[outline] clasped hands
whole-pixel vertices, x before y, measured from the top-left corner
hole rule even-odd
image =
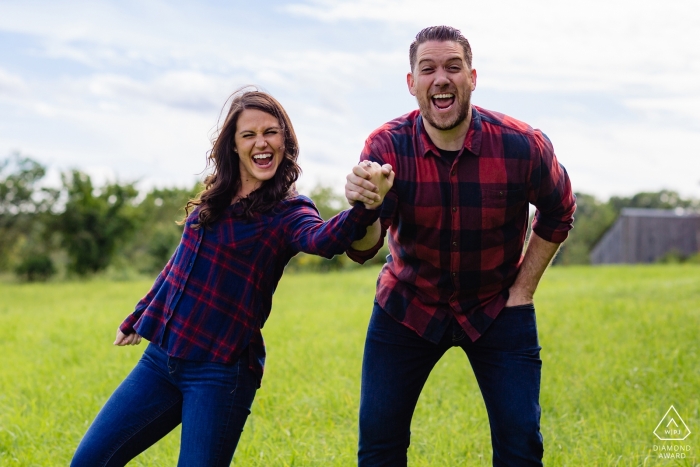
[[[390,164],[379,165],[378,163],[366,160],[361,162],[353,168],[351,173],[346,177],[345,194],[346,198],[352,206],[357,202],[362,202],[367,209],[375,209],[382,205],[384,197],[393,185],[395,174]]]

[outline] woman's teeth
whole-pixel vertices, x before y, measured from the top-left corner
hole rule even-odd
[[[270,164],[272,160],[272,154],[270,153],[266,153],[262,154],[258,154],[253,156],[254,161],[256,165],[265,166]]]

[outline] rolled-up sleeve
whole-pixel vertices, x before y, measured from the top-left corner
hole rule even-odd
[[[561,243],[567,238],[569,231],[573,228],[574,214],[576,207],[575,199],[568,174],[563,166],[558,162],[551,141],[537,129],[534,134],[534,139],[531,170],[531,187],[529,195],[529,200],[537,209],[532,227],[533,231],[540,237],[552,243]]]

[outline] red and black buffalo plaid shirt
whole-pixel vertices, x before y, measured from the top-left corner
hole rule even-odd
[[[518,273],[527,229],[530,202],[537,210],[532,228],[543,239],[556,243],[563,243],[572,227],[575,200],[566,171],[557,161],[550,141],[538,130],[505,115],[473,106],[471,123],[461,151],[453,162],[443,158],[428,136],[418,110],[387,123],[372,133],[367,140],[360,159],[391,164],[396,174],[395,181],[381,208],[382,237],[375,247],[366,251],[348,250],[348,257],[361,263],[374,256],[381,246],[388,229],[390,255],[378,278],[376,301],[387,313],[429,341],[438,343],[454,316],[473,341],[483,334],[505,305],[509,289]]]
[[[192,225],[197,222],[197,209],[188,217],[180,244],[146,296],[138,302],[133,313],[125,319],[120,328],[126,335],[135,332],[166,350],[169,356],[190,360],[232,363],[249,347],[250,368],[262,379],[265,353],[261,330],[271,310],[273,294],[288,261],[300,251],[329,258],[346,250],[352,242],[365,236],[366,227],[378,219],[378,210],[368,210],[359,204],[324,223],[312,201],[300,195],[280,202],[271,212],[253,214],[251,219],[245,219],[240,204],[229,206],[220,220],[207,228],[194,229]]]

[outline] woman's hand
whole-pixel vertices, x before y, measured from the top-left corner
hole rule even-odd
[[[139,345],[141,341],[142,337],[138,334],[134,332],[133,334],[125,335],[119,328],[117,331],[116,338],[113,344],[118,346],[133,345]]]
[[[395,174],[389,164],[385,164],[385,166],[381,166],[375,162],[364,161],[366,169],[365,170],[369,172],[370,177],[369,180],[378,190],[379,199],[371,204],[365,204],[366,209],[376,209],[382,204],[384,197],[393,185]]]
[[[394,175],[391,165],[385,163],[382,167],[377,162],[363,161],[353,167],[352,171],[346,178],[345,194],[346,198],[351,205],[361,201],[369,209],[375,209],[382,204],[384,196],[393,185]]]

